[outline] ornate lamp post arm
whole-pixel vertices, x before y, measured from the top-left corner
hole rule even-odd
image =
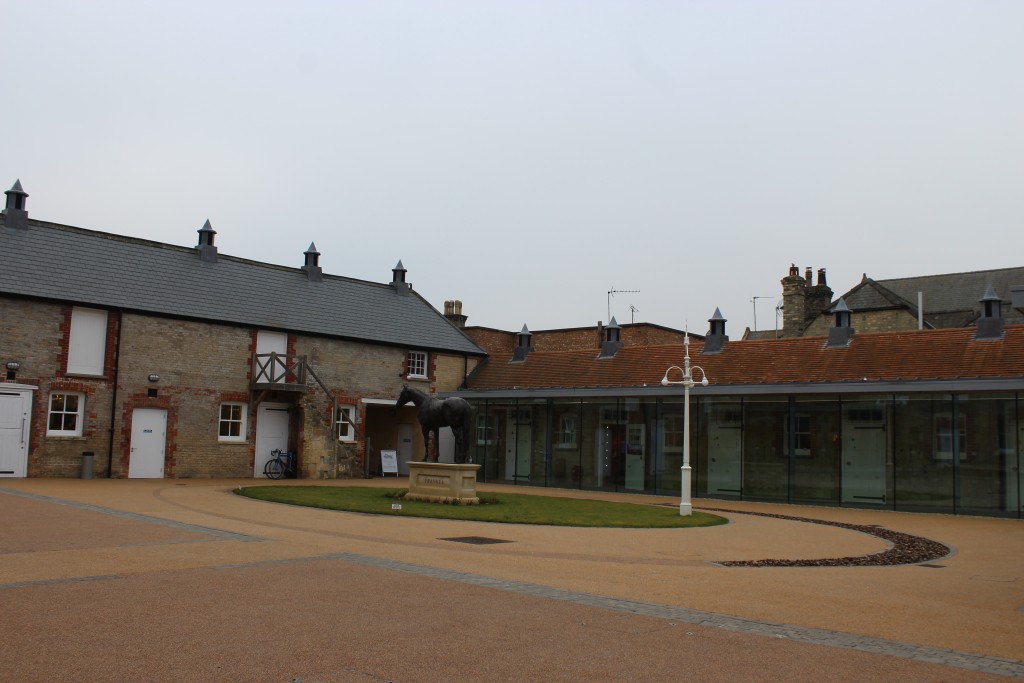
[[[703,369],[697,365],[691,368],[689,353],[689,339],[687,330],[684,339],[684,367],[670,366],[661,381],[662,386],[677,385],[682,385],[684,389],[684,422],[683,445],[683,463],[681,469],[681,491],[680,516],[688,516],[692,514],[691,490],[692,486],[692,470],[690,464],[690,389],[696,385],[692,374],[694,370],[699,370],[702,377],[700,382],[701,386],[707,386],[709,382]],[[672,370],[679,371],[683,377],[679,380],[670,380],[669,375]]]

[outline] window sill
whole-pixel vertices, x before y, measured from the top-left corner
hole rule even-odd
[[[46,438],[66,440],[79,440],[84,441],[87,439],[83,435],[75,434],[47,433]]]
[[[110,377],[103,375],[99,375],[76,373],[65,372],[62,378],[77,379],[109,380]]]

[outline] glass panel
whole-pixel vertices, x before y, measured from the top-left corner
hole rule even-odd
[[[896,509],[954,513],[953,412],[952,396],[945,394],[927,394],[923,395],[900,395],[895,398],[894,413],[894,501]]]
[[[871,396],[860,396],[850,399],[844,397],[842,401],[841,444],[841,503],[852,505],[892,506],[892,449],[891,445],[892,397],[884,395]]]
[[[743,441],[742,402],[737,398],[700,398],[700,422],[693,466],[696,479],[696,489],[699,494],[717,497],[739,497],[742,493],[742,465]]]
[[[582,404],[577,400],[554,400],[552,404],[553,426],[551,468],[549,480],[551,486],[566,488],[579,488],[581,484]]]
[[[840,437],[840,405],[837,397],[798,397],[793,404],[794,416],[794,441],[795,469],[793,495],[794,501],[834,504],[839,502],[839,469],[841,448]]]
[[[502,455],[507,431],[506,426],[511,404],[482,401],[471,401],[475,414],[475,431],[469,449],[473,462],[482,466],[478,476],[483,481],[502,481],[504,473],[502,467],[504,459]]]
[[[743,497],[773,500],[786,500],[788,496],[789,462],[786,424],[788,420],[789,406],[787,397],[756,397],[744,401],[743,438]]]
[[[626,424],[623,471],[623,490],[632,492],[655,491],[657,482],[655,437],[656,431],[657,401],[650,399],[626,398],[623,403]]]
[[[548,402],[545,398],[519,402],[517,432],[517,448],[521,455],[517,462],[516,482],[545,486],[547,481],[546,472],[547,468],[548,416]]]
[[[977,394],[968,396],[963,394],[957,398],[958,417],[963,423],[964,450],[959,455],[960,493],[957,513],[1017,516],[1020,508],[1018,494],[1016,427],[1016,407],[1013,395]]]
[[[623,469],[623,454],[625,447],[625,425],[617,403],[613,398],[607,401],[596,399],[582,402],[583,423],[581,435],[582,447],[581,488],[587,489],[616,490],[616,484],[621,482]]]
[[[662,400],[660,417],[657,426],[658,447],[655,466],[656,482],[656,494],[679,496],[681,492],[681,468],[683,463],[684,403],[683,397]],[[691,395],[691,421],[695,418],[696,402]],[[691,433],[691,459],[694,455],[693,442],[695,434]],[[691,432],[696,432],[695,423],[691,423]],[[690,467],[695,467],[692,461]]]

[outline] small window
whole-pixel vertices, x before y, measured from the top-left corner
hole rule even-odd
[[[104,375],[107,317],[106,311],[75,307],[72,311],[68,347],[67,370],[69,374],[100,376]]]
[[[347,405],[342,405],[337,407],[337,411],[335,420],[337,439],[340,441],[355,441],[355,406]]]
[[[83,436],[83,421],[85,397],[80,393],[52,393],[50,396],[47,429],[47,436]]]
[[[577,438],[576,417],[573,415],[564,415],[559,418],[558,429],[556,440],[556,447],[562,449],[573,449],[577,447]]]
[[[408,377],[421,378],[427,378],[427,353],[419,351],[408,351],[408,368],[407,373]]]
[[[247,406],[243,403],[225,403],[220,405],[219,434],[219,441],[245,441],[247,429],[246,428]]]

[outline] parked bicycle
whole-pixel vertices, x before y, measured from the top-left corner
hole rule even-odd
[[[294,469],[290,455],[285,451],[278,449],[271,450],[271,459],[268,460],[264,468],[264,475],[270,479],[280,479],[283,477],[294,477]]]

